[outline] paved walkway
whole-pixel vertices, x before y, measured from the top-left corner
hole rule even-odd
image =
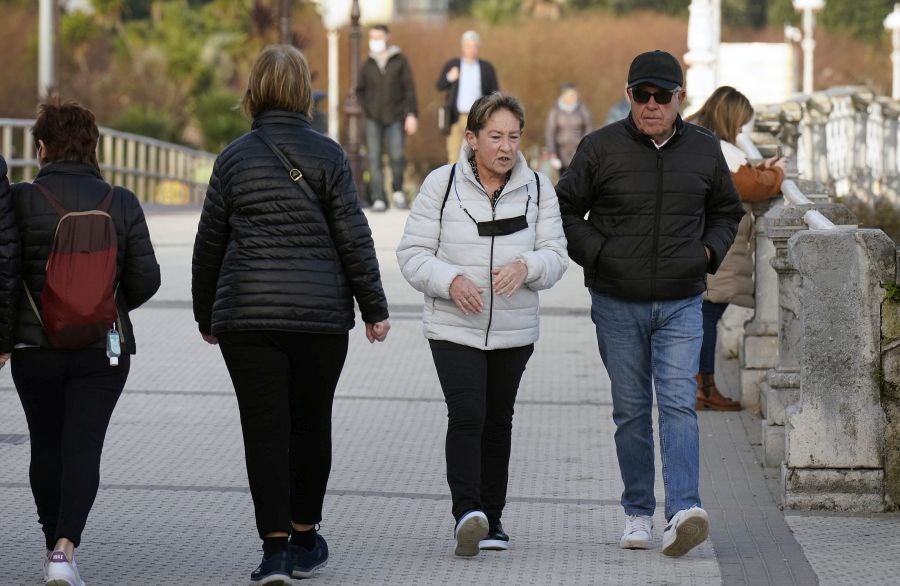
[[[711,540],[680,559],[665,558],[657,551],[622,551],[618,546],[622,520],[607,378],[596,349],[579,268],[573,265],[562,284],[543,295],[542,337],[523,380],[516,411],[508,504],[503,521],[512,537],[512,549],[462,560],[452,555],[452,521],[443,465],[444,404],[418,320],[420,296],[401,279],[393,254],[406,214],[393,211],[371,217],[392,311],[392,328],[387,344],[369,346],[360,327],[351,332],[351,348],[334,409],[334,464],[321,532],[331,545],[331,561],[310,584],[817,584],[894,584],[900,569],[900,516],[888,515],[863,517],[781,513],[772,497],[773,471],[767,479],[755,456],[759,423],[747,414],[702,414],[702,498],[712,520]],[[189,264],[197,211],[150,212],[151,230],[163,268],[164,288],[152,302],[134,314],[139,349],[127,387],[112,419],[103,460],[101,488],[79,550],[79,567],[88,585],[245,584],[260,555],[245,474],[236,403],[218,350],[201,342],[190,312]],[[28,484],[29,446],[24,418],[6,368],[0,374],[0,585],[39,584],[42,541]],[[661,508],[656,514],[657,544],[663,522]]]

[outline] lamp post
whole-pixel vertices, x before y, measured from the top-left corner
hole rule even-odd
[[[317,5],[325,27],[328,44],[328,136],[335,140],[339,141],[339,59],[339,30],[350,22],[351,0],[320,0]]]
[[[40,0],[39,12],[38,91],[39,100],[45,98],[55,86],[55,65],[54,61],[55,32],[54,28],[55,14],[55,0]]]
[[[344,103],[344,112],[347,122],[347,141],[345,145],[345,149],[358,194],[363,201],[368,203],[368,197],[363,195],[364,191],[362,158],[360,154],[361,138],[362,132],[360,126],[362,111],[355,89],[358,78],[360,62],[360,42],[361,36],[359,0],[353,0],[350,15],[350,21],[349,44],[350,48],[349,71],[350,80],[348,93]]]
[[[892,67],[892,97],[895,99],[900,99],[900,3],[895,4],[894,11],[887,16],[884,21],[885,28],[891,31],[892,39],[892,51],[891,55]]]
[[[814,37],[815,11],[823,9],[825,5],[825,0],[793,0],[793,6],[795,10],[803,13],[803,38],[801,45],[804,54],[803,65],[803,92],[808,94],[813,92],[813,67],[815,43]]]
[[[282,44],[293,45],[293,32],[292,30],[293,16],[292,12],[293,4],[292,0],[281,0],[280,5],[279,25],[280,33],[280,43]]]

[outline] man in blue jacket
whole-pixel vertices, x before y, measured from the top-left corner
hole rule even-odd
[[[592,313],[601,357],[610,377],[617,453],[624,489],[621,500],[627,518],[620,546],[629,549],[650,548],[655,507],[652,409],[654,388],[656,393],[667,524],[662,537],[662,554],[679,556],[706,540],[709,520],[699,500],[699,434],[694,406],[702,329],[701,305],[706,273],[714,273],[732,243],[743,210],[716,137],[698,126],[684,123],[678,113],[685,96],[682,68],[676,58],[662,50],[639,54],[631,64],[626,91],[631,115],[585,136],[557,188],[570,257],[584,268],[585,281],[592,299]]]

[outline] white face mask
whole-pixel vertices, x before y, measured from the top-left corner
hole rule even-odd
[[[385,39],[369,39],[369,48],[372,53],[381,53],[385,51],[387,46]]]

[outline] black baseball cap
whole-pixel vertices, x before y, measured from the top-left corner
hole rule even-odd
[[[666,90],[672,90],[683,86],[683,75],[680,63],[674,56],[667,52],[659,50],[639,54],[632,62],[628,74],[628,89],[641,84],[651,84]]]

